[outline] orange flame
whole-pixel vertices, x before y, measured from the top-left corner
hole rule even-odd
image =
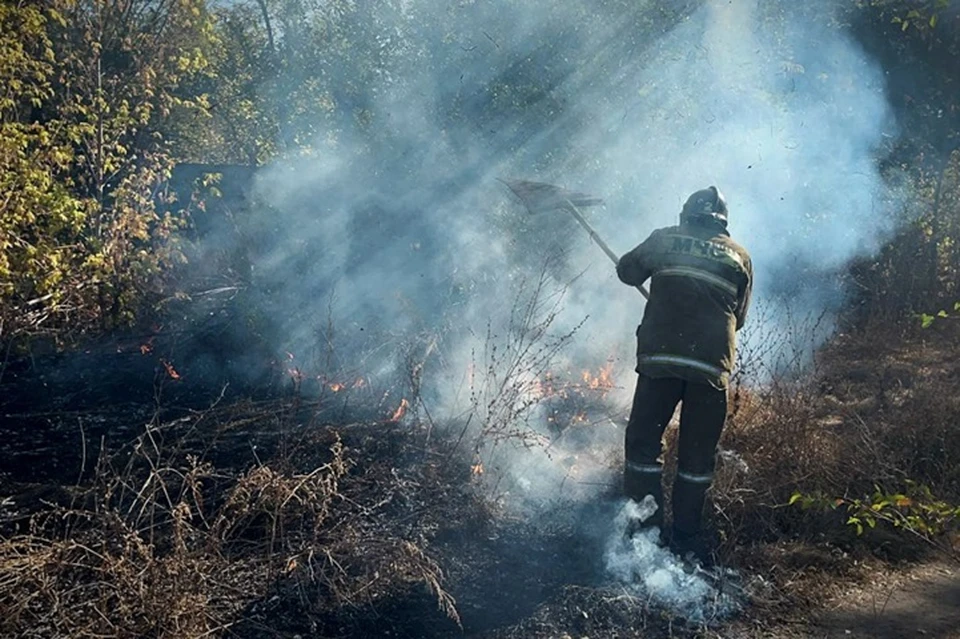
[[[582,379],[587,388],[591,390],[598,390],[603,392],[604,394],[614,388],[614,383],[612,377],[612,372],[613,366],[612,362],[608,362],[594,375],[591,371],[587,370],[583,371],[582,375]]]
[[[182,379],[180,375],[175,369],[172,364],[164,359],[160,359],[161,362],[165,368],[166,372],[171,379],[177,380]]]
[[[474,454],[474,459],[470,466],[470,470],[472,475],[483,475],[485,471],[484,465],[482,460],[479,454]]]
[[[400,420],[405,414],[409,406],[408,402],[404,397],[399,406],[390,419],[390,420],[395,422]]]
[[[533,380],[532,385],[532,390],[535,395],[540,398],[544,398],[556,396],[562,399],[568,398],[568,391],[565,383],[561,382],[558,384],[554,378],[552,373],[547,372],[542,380],[538,379]]]
[[[318,376],[320,383],[330,389],[333,393],[338,393],[349,388],[354,389],[362,388],[366,386],[366,381],[362,376],[353,381],[348,383],[336,381],[330,381],[326,378],[322,376]]]

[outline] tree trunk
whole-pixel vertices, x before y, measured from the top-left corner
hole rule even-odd
[[[276,55],[276,49],[273,34],[272,27],[269,16],[266,0],[257,0],[261,10],[267,33],[268,43],[270,50],[271,56]]]

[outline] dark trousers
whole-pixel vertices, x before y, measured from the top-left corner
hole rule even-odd
[[[645,525],[663,526],[662,464],[659,458],[662,453],[662,437],[678,403],[682,401],[679,434],[678,471],[672,494],[673,518],[673,540],[681,542],[695,538],[700,534],[705,494],[712,482],[717,445],[726,419],[727,399],[726,391],[717,389],[707,384],[691,382],[675,378],[652,378],[641,375],[638,380],[625,438],[625,458],[624,489],[627,497],[640,502],[646,495],[654,495],[659,509]]]

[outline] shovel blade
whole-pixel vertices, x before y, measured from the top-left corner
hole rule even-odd
[[[578,207],[582,207],[598,205],[603,203],[603,199],[580,192],[572,191],[546,183],[523,180],[514,180],[499,178],[523,203],[530,213],[537,213],[559,209],[571,204]]]

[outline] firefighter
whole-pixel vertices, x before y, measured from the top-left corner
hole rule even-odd
[[[651,494],[659,505],[653,516],[642,522],[635,522],[631,532],[648,527],[660,527],[662,540],[685,560],[710,566],[712,557],[702,531],[702,515],[706,492],[712,483],[717,445],[726,419],[728,382],[734,361],[737,331],[743,326],[750,301],[753,275],[750,254],[728,235],[728,209],[724,197],[715,186],[693,192],[683,206],[677,226],[655,230],[645,241],[622,257],[617,264],[617,276],[626,284],[637,287],[651,278],[650,295],[637,333],[638,379],[625,437],[624,489],[626,497],[638,501]],[[672,495],[673,526],[671,535],[663,530],[662,436],[679,402],[681,406],[677,473]]]

